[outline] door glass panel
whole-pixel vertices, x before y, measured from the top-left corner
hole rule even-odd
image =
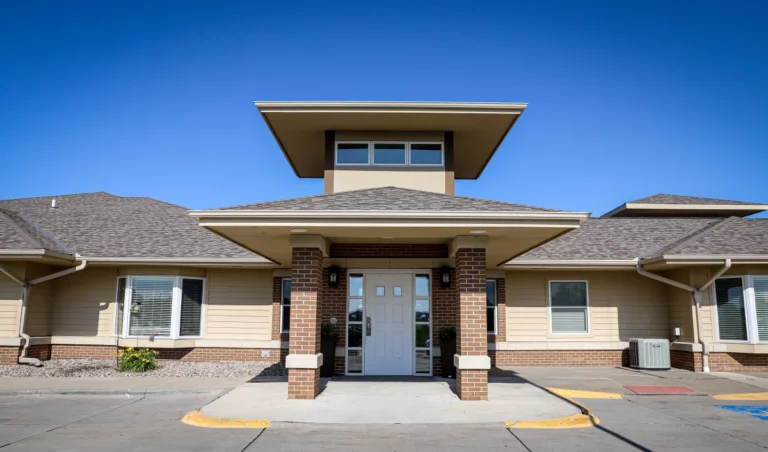
[[[429,275],[417,275],[415,279],[416,283],[416,288],[415,295],[418,297],[429,297]]]
[[[395,286],[393,289],[393,295],[396,297],[401,297],[402,295],[402,287],[400,286]]]
[[[349,280],[349,296],[354,297],[363,297],[363,275],[350,275]]]
[[[362,347],[362,324],[348,324],[348,347]]]
[[[362,299],[349,299],[349,314],[348,319],[352,322],[358,321],[362,321],[363,317],[363,303]]]
[[[416,350],[415,369],[416,373],[424,374],[424,373],[428,374],[430,371],[430,350]]]
[[[385,294],[385,287],[383,286],[377,286],[376,289],[376,296],[383,297]]]
[[[429,329],[429,325],[419,324],[415,326],[416,338],[416,347],[429,347],[430,345]]]
[[[424,300],[418,299],[420,300],[416,300],[416,304],[415,321],[418,322],[429,322],[430,314],[430,300]]]
[[[347,371],[350,373],[362,373],[362,350],[348,350],[348,356]]]

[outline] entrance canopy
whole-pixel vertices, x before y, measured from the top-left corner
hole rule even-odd
[[[322,236],[328,249],[331,243],[399,244],[449,244],[458,236],[487,236],[487,259],[489,266],[497,266],[526,251],[577,227],[590,214],[558,211],[522,205],[391,187],[383,187],[211,210],[191,211],[191,215],[197,218],[202,226],[281,265],[290,265],[291,244],[297,235]]]

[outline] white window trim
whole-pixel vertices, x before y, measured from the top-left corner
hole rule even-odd
[[[284,323],[283,324],[284,318],[284,306],[291,306],[290,304],[286,305],[283,303],[284,297],[285,281],[291,281],[291,277],[285,277],[281,279],[280,303],[280,322],[279,327],[281,334],[288,333],[290,332],[290,322],[289,325],[289,329],[284,331],[283,327]],[[289,301],[290,299],[290,291],[289,293]]]
[[[398,141],[376,140],[372,141],[353,140],[349,141],[336,141],[334,145],[334,165],[338,167],[426,167],[439,168],[445,166],[445,147],[444,142],[436,141]],[[374,163],[374,144],[405,144],[405,163],[401,164],[395,164],[391,163],[383,164],[378,164]],[[421,144],[440,145],[441,161],[439,164],[415,164],[411,163],[411,146],[414,144]],[[340,163],[338,159],[339,153],[339,144],[364,144],[368,146],[368,163]]]
[[[204,337],[204,333],[207,304],[207,294],[208,286],[206,277],[159,275],[121,275],[117,278],[116,283],[121,278],[126,278],[126,284],[124,300],[123,317],[121,320],[123,326],[122,333],[118,338],[125,339],[148,339],[152,337],[156,340],[195,339],[200,339]],[[174,279],[172,306],[171,332],[170,336],[129,335],[130,315],[132,300],[132,296],[133,278],[141,278]],[[182,284],[184,279],[202,280],[203,284],[200,325],[200,334],[192,336],[180,336],[180,329],[181,308],[182,296]],[[117,304],[117,291],[116,289],[115,308],[115,317],[118,311]],[[113,334],[117,337],[117,322],[114,322],[114,329]]]
[[[591,334],[591,316],[589,298],[589,293],[588,280],[549,280],[547,288],[548,294],[549,322],[549,331],[551,335],[587,335]],[[587,317],[586,320],[586,331],[562,332],[554,332],[552,326],[552,310],[560,308],[572,308],[576,306],[566,307],[552,307],[552,283],[585,283],[585,288],[586,302],[585,309]]]
[[[408,142],[407,150],[407,158],[408,166],[419,167],[443,167],[445,164],[445,153],[444,142],[415,141],[411,141],[413,142]],[[414,144],[440,144],[441,162],[438,164],[417,164],[411,163],[411,146]]]
[[[743,299],[745,314],[745,320],[747,331],[747,341],[731,340],[724,340],[720,338],[719,316],[717,306],[716,283],[711,285],[710,292],[712,301],[711,310],[712,308],[713,328],[716,333],[717,342],[722,343],[745,344],[768,344],[768,341],[761,341],[759,338],[759,333],[757,321],[756,302],[754,290],[754,279],[768,279],[768,276],[758,275],[737,275],[717,278],[717,280],[734,279],[739,279],[742,281],[743,293],[742,297]]]
[[[494,298],[496,302],[494,306],[489,306],[486,301],[486,317],[487,315],[487,309],[492,307],[494,311],[494,327],[492,332],[486,333],[489,335],[496,335],[498,332],[498,283],[496,279],[487,279],[486,284],[491,281],[493,284]]]
[[[409,143],[406,141],[372,141],[370,144],[371,153],[370,156],[370,162],[372,166],[383,167],[399,167],[408,165],[409,157]],[[404,163],[375,163],[375,146],[378,144],[401,144],[405,147],[403,148],[404,154]]]
[[[123,318],[119,318],[119,283],[120,279],[125,279],[125,284],[123,298],[123,308],[125,308],[125,302],[128,300],[130,283],[129,276],[121,276],[123,275],[117,277],[116,281],[115,306],[113,314],[113,336],[118,337],[124,337],[118,333],[118,321],[123,326],[122,331],[125,331],[124,327],[125,319],[125,309],[123,312]]]

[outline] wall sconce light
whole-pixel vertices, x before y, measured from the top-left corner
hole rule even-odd
[[[329,286],[334,287],[338,285],[340,274],[340,269],[338,266],[334,265],[328,268],[328,282]]]
[[[439,272],[441,284],[443,288],[447,288],[451,285],[452,271],[451,267],[446,266],[441,267]]]

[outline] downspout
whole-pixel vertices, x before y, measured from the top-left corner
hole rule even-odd
[[[678,282],[644,270],[638,260],[636,267],[639,274],[666,284],[691,292],[696,311],[697,338],[702,347],[702,368],[703,372],[710,372],[709,361],[709,356],[710,352],[709,345],[702,339],[702,320],[701,303],[703,296],[703,291],[707,289],[714,281],[728,271],[731,267],[732,263],[730,258],[726,258],[724,264],[705,284],[698,288]]]
[[[24,339],[25,344],[18,360],[19,364],[30,364],[38,367],[42,366],[42,362],[38,359],[34,358],[30,358],[26,356],[28,347],[31,345],[31,338],[25,331],[25,327],[28,301],[32,286],[38,284],[73,273],[83,270],[87,265],[87,261],[83,260],[78,266],[35,279],[28,282],[15,277],[6,269],[0,265],[0,270],[10,278],[22,287],[22,302],[19,329],[19,336]]]

